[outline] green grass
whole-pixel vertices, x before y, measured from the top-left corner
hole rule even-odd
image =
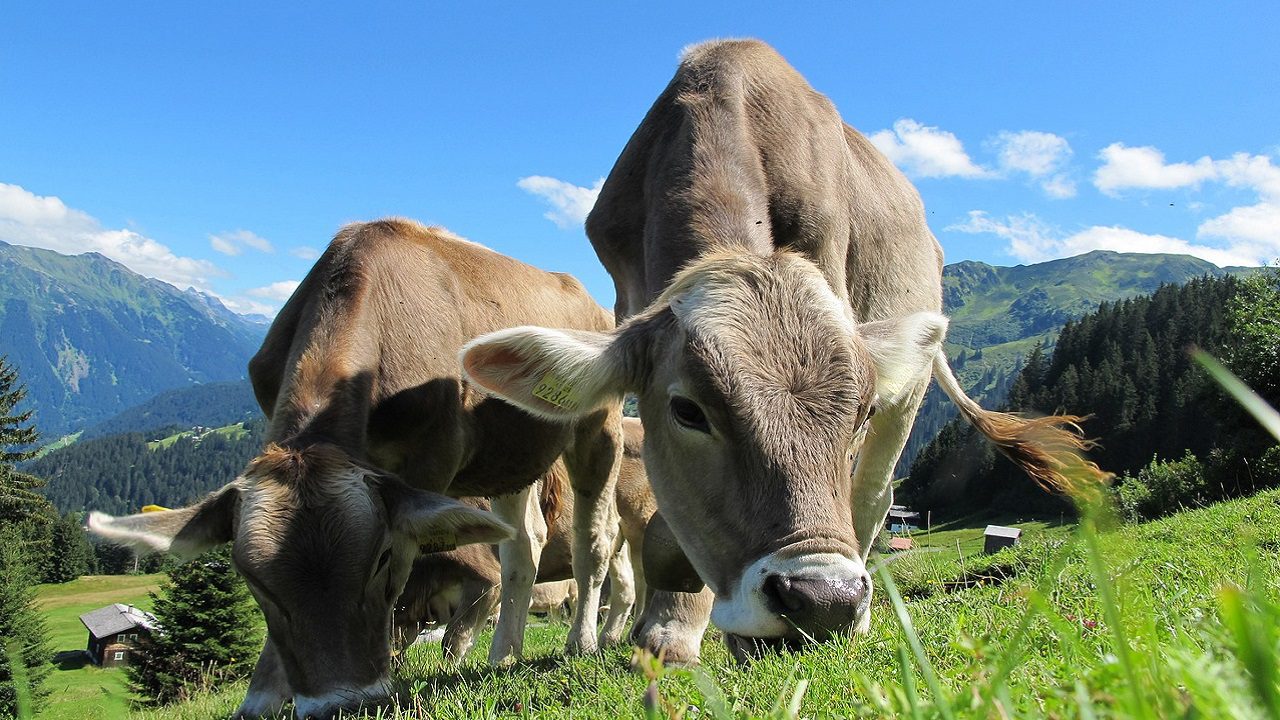
[[[147,442],[149,449],[153,451],[170,447],[180,439],[191,438],[198,440],[210,435],[220,435],[232,440],[240,439],[249,433],[242,422],[201,432],[189,430],[173,434],[161,439]]]
[[[82,652],[87,646],[87,631],[79,620],[79,615],[115,602],[130,604],[149,610],[152,602],[146,593],[159,587],[163,575],[127,575],[123,576],[87,576],[66,584],[46,584],[38,587],[37,602],[48,624],[55,653],[52,672],[47,681],[50,694],[47,707],[38,717],[54,720],[105,720],[124,717],[128,714],[129,696],[124,670],[120,668],[101,668],[94,666]]]
[[[71,434],[65,435],[41,447],[33,458],[33,460],[39,459],[52,452],[74,444],[80,437],[83,433],[83,430]]]
[[[401,705],[383,716],[447,718],[500,717],[647,717],[664,717],[684,710],[686,717],[788,717],[787,708],[799,696],[799,717],[1135,717],[1261,718],[1280,710],[1276,657],[1280,652],[1280,492],[1274,491],[1145,524],[1097,534],[1088,522],[1078,528],[1031,526],[1022,544],[989,557],[924,549],[899,557],[881,568],[870,634],[815,645],[800,653],[774,654],[743,668],[731,662],[714,631],[707,634],[701,669],[631,672],[631,650],[616,648],[594,657],[563,658],[564,625],[538,625],[529,632],[525,662],[500,671],[483,666],[484,642],[459,670],[443,666],[438,647],[412,648],[398,674],[402,686]],[[145,718],[214,718],[229,714],[245,691],[243,683]],[[971,543],[963,528],[940,529],[930,537],[942,546]]]

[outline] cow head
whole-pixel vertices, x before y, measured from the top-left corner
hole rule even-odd
[[[92,512],[88,529],[113,541],[190,558],[218,544],[233,542],[233,560],[265,615],[272,654],[264,652],[241,715],[273,714],[292,697],[297,717],[322,716],[387,697],[392,610],[420,548],[445,549],[468,543],[494,543],[511,537],[512,529],[490,514],[436,494],[412,489],[396,478],[358,462],[336,446],[317,444],[298,449],[269,446],[236,480],[188,508],[116,518]]]
[[[681,272],[655,303],[609,335],[525,327],[496,332],[474,340],[461,352],[465,372],[475,383],[540,416],[562,418],[590,411],[628,392],[636,392],[645,432],[644,461],[662,516],[699,576],[716,594],[712,620],[727,633],[745,638],[778,639],[821,638],[854,625],[868,609],[871,584],[852,528],[850,473],[878,403],[891,403],[923,382],[941,345],[947,319],[929,312],[889,321],[858,324],[812,263],[794,254],[781,252],[765,257],[723,254],[705,257]]]

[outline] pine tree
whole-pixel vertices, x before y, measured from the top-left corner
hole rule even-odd
[[[19,381],[16,369],[7,362],[7,358],[0,356],[0,523],[7,525],[33,520],[45,522],[50,504],[35,490],[44,484],[40,479],[17,470],[15,464],[32,458],[36,453],[34,445],[39,437],[35,427],[29,423],[33,411],[16,412],[17,405],[25,398],[26,389]]]
[[[49,659],[52,655],[46,624],[35,606],[35,584],[37,580],[26,540],[13,527],[6,527],[0,531],[0,717],[17,717],[20,699],[27,710],[34,712],[42,706],[48,693],[43,683],[50,670]],[[15,661],[26,671],[15,673]]]
[[[49,550],[43,564],[43,581],[50,583],[65,583],[91,572],[95,564],[94,551],[80,522],[74,515],[67,513],[52,524],[49,542]]]
[[[134,660],[128,671],[131,685],[136,693],[161,705],[186,699],[195,690],[212,682],[231,681],[248,675],[252,670],[261,646],[261,619],[244,582],[233,570],[229,550],[225,548],[204,555],[169,572],[169,580],[154,597],[154,611],[160,630],[140,642]]]

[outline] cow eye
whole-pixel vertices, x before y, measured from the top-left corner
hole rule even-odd
[[[387,548],[380,556],[375,569],[375,576],[379,573],[388,565],[391,555],[391,548]]]
[[[678,424],[686,428],[709,434],[710,430],[707,419],[701,408],[691,400],[678,396],[673,396],[670,402],[670,408],[673,417]]]

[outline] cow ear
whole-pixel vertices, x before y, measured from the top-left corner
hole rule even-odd
[[[466,377],[481,388],[537,416],[555,420],[564,420],[581,416],[621,400],[626,390],[622,366],[611,349],[614,338],[612,334],[525,326],[494,332],[472,340],[463,347],[459,357]]]
[[[451,550],[459,546],[476,543],[493,544],[514,538],[515,530],[490,512],[472,507],[440,494],[414,489],[395,479],[384,479],[379,485],[389,517],[392,531],[398,538],[422,547],[424,552]]]
[[[234,537],[234,523],[240,500],[240,493],[235,484],[231,483],[216,491],[200,502],[185,508],[173,510],[160,509],[127,516],[115,517],[99,512],[90,512],[87,525],[88,530],[107,540],[145,552],[167,552],[181,559],[190,559],[214,547],[231,541]]]
[[[879,401],[892,405],[899,397],[929,375],[935,357],[941,352],[948,324],[947,318],[937,313],[921,312],[902,318],[858,324],[858,332],[871,356],[877,372],[876,390]]]

